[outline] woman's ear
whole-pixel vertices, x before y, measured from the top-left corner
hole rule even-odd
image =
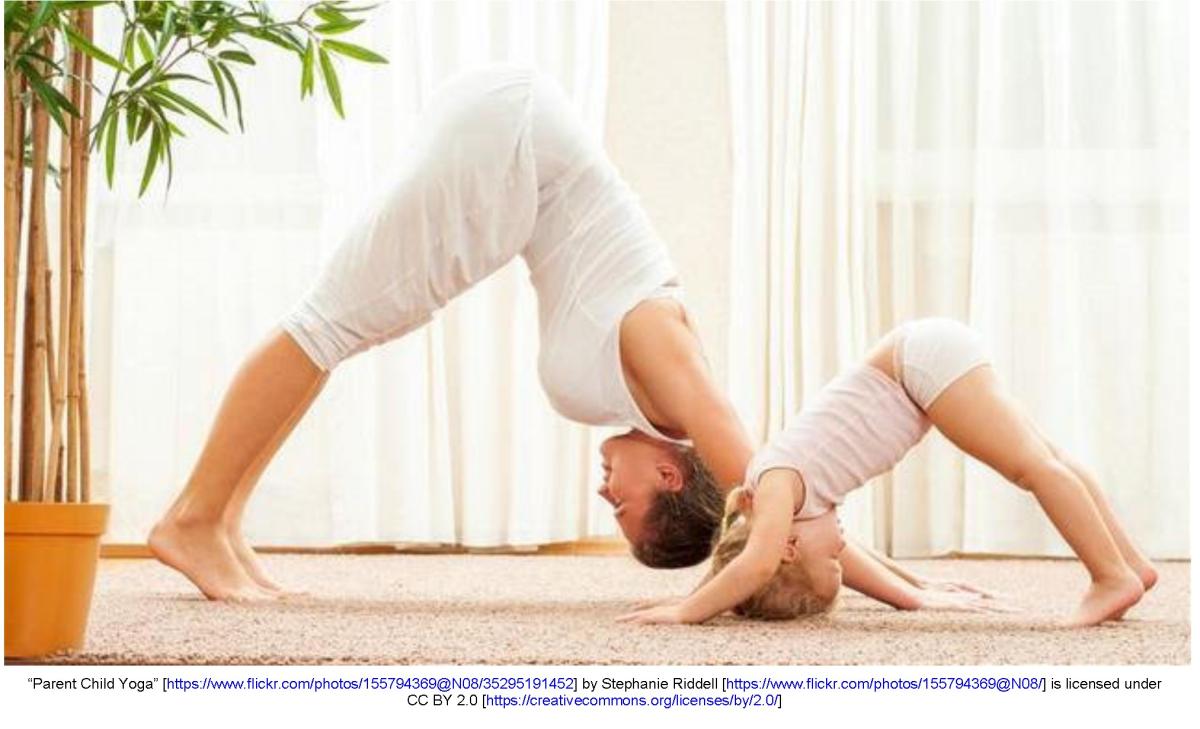
[[[678,492],[682,491],[685,485],[685,481],[682,469],[674,463],[664,461],[660,461],[656,468],[659,479],[664,491],[671,492]]]

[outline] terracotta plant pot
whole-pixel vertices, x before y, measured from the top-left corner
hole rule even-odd
[[[83,644],[99,554],[99,542],[107,524],[109,509],[108,504],[80,504],[7,502],[5,506],[5,618],[4,633],[6,658],[31,658],[65,650],[78,650]]]

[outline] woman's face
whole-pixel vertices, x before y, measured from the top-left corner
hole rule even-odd
[[[805,568],[815,592],[824,599],[833,600],[841,586],[842,570],[838,557],[845,546],[835,509],[814,519],[793,522],[783,559],[783,563],[795,563]]]
[[[598,489],[598,494],[613,506],[615,518],[627,540],[637,545],[643,537],[643,522],[659,491],[680,490],[684,486],[682,473],[674,459],[661,443],[636,431],[610,438],[604,441],[600,448],[604,480]]]

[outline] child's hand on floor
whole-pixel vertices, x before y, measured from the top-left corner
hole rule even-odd
[[[985,596],[980,593],[922,589],[917,594],[918,604],[915,609],[924,610],[940,610],[985,613],[1015,613],[1024,612],[1023,608],[1006,600]]]
[[[1007,594],[975,586],[969,583],[935,579],[919,578],[915,586],[923,590],[942,592],[974,594],[985,598],[1000,599],[1011,599]]]

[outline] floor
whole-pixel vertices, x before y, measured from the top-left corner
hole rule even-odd
[[[1057,630],[1052,620],[1069,609],[1082,591],[1086,575],[1076,562],[1051,560],[943,559],[907,563],[919,572],[969,581],[1014,595],[1031,612],[1017,615],[986,615],[940,612],[900,612],[847,591],[837,612],[826,617],[767,624],[724,616],[702,626],[632,627],[613,621],[639,599],[687,592],[700,578],[701,568],[663,572],[644,569],[625,556],[386,555],[269,555],[263,559],[279,582],[307,593],[271,604],[234,605],[206,602],[180,575],[146,559],[102,559],[85,650],[49,660],[62,663],[173,664],[745,664],[1186,664],[1190,661],[1189,562],[1162,563],[1160,585],[1120,622],[1083,630]]]

